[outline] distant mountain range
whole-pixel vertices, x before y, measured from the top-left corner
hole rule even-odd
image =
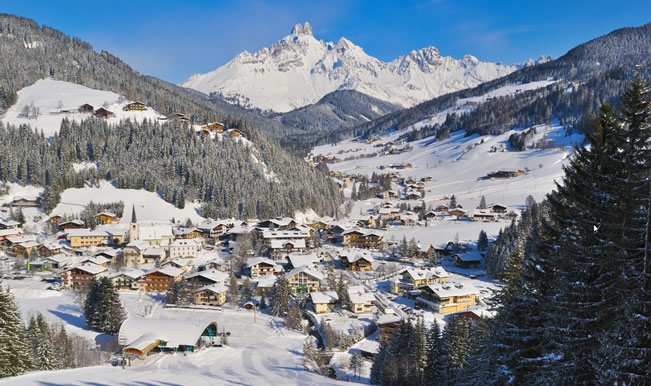
[[[338,90],[354,90],[375,98],[405,108],[447,93],[473,87],[484,82],[504,76],[522,67],[537,64],[531,60],[519,65],[482,62],[469,54],[459,60],[442,56],[436,47],[427,47],[400,57],[390,62],[384,62],[365,53],[363,49],[343,37],[336,43],[318,40],[313,36],[310,24],[296,25],[289,35],[270,46],[253,53],[243,52],[224,65],[209,73],[194,75],[181,85],[245,107],[283,113],[316,103],[326,95]],[[540,57],[539,62],[551,60],[546,57]]]

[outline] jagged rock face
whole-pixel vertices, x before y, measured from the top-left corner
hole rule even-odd
[[[181,85],[206,93],[214,93],[230,101],[235,101],[241,105],[279,112],[286,112],[316,102],[327,94],[337,90],[355,90],[385,101],[405,107],[410,106],[446,93],[470,87],[508,74],[519,67],[483,62],[469,55],[459,60],[449,57],[443,57],[435,46],[413,51],[390,62],[384,62],[366,54],[362,48],[342,37],[337,43],[318,40],[313,36],[311,24],[295,25],[290,34],[270,46],[253,53],[243,52],[221,67],[209,73],[194,75]]]

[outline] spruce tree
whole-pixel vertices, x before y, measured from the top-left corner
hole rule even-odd
[[[486,203],[485,197],[482,194],[480,201],[480,205],[479,203],[478,209],[485,209],[487,208]]]
[[[455,195],[453,194],[450,199],[449,206],[450,210],[451,209],[457,208],[457,201]]]
[[[486,232],[482,229],[479,234],[479,235],[477,243],[477,248],[479,251],[483,251],[487,249],[488,247],[488,238]]]
[[[445,360],[444,351],[440,328],[437,321],[435,320],[430,328],[427,332],[427,361],[423,377],[424,384],[434,385],[435,384],[441,384],[445,378],[445,371],[447,367]]]
[[[0,367],[0,378],[19,375],[29,370],[33,369],[32,352],[31,348],[25,333],[25,327],[13,298],[8,289],[0,282],[0,327]]]
[[[283,316],[287,314],[289,306],[290,294],[289,283],[287,279],[283,273],[274,285],[273,290],[273,294],[271,310],[272,315],[279,316]]]

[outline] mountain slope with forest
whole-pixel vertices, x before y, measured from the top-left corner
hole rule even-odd
[[[114,125],[92,118],[79,123],[64,122],[59,133],[50,141],[26,126],[0,128],[0,173],[5,181],[45,186],[45,200],[49,208],[58,200],[58,193],[69,187],[79,187],[102,178],[114,181],[121,187],[159,191],[166,200],[182,205],[182,201],[198,199],[205,203],[206,215],[216,215],[246,217],[284,215],[312,209],[321,214],[335,215],[342,198],[337,188],[325,174],[289,154],[249,122],[242,119],[243,115],[231,116],[219,109],[223,102],[215,102],[200,94],[151,77],[138,74],[118,58],[105,51],[98,53],[87,43],[46,26],[41,27],[33,20],[7,15],[0,16],[0,114],[18,101],[18,91],[45,78],[79,84],[93,89],[111,91],[130,100],[139,100],[160,113],[182,112],[196,125],[219,120],[227,127],[241,130],[256,152],[243,143],[229,140],[220,141],[197,137],[193,130],[182,124],[126,121]],[[101,167],[96,171],[75,172],[71,164],[85,161],[98,162]],[[260,163],[276,176],[274,180],[268,182]]]

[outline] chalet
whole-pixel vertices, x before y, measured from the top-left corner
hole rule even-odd
[[[144,103],[136,101],[126,105],[123,107],[123,111],[146,111],[147,109]]]
[[[22,235],[14,236],[8,236],[4,238],[2,244],[9,249],[9,248],[13,248],[15,245],[27,242],[32,242],[36,240],[34,236],[25,236],[21,234]]]
[[[434,283],[446,283],[449,276],[448,272],[443,267],[434,267],[436,268],[424,269],[409,269],[403,272],[401,279],[395,278],[390,281],[390,292],[394,294],[401,294],[408,291],[412,291]]]
[[[225,272],[229,269],[230,265],[229,263],[218,257],[205,262],[203,265],[199,267],[200,270],[202,266],[203,268],[204,269],[213,269],[217,270],[221,272]]]
[[[305,240],[301,239],[297,240],[275,239],[271,239],[269,245],[270,254],[273,259],[277,261],[279,260],[283,260],[284,257],[291,253],[300,253],[304,252],[306,248],[306,244]]]
[[[266,296],[271,296],[273,288],[278,279],[276,275],[269,274],[257,278],[253,280],[256,286],[256,294],[259,296],[265,295]]]
[[[236,129],[230,129],[226,131],[231,137],[238,138],[243,137],[243,133],[240,130]]]
[[[224,220],[220,221],[210,221],[200,224],[197,228],[204,237],[211,238],[218,238],[226,233],[227,231],[235,226],[235,221],[231,220]]]
[[[201,233],[199,229],[190,227],[176,227],[172,229],[174,236],[177,239],[193,239],[199,237],[200,237]]]
[[[76,219],[73,220],[65,221],[58,224],[58,228],[62,230],[78,229],[82,229],[85,225],[84,221]]]
[[[490,209],[493,213],[500,214],[506,214],[508,209],[506,206],[498,204],[495,204],[491,206]]]
[[[25,208],[40,208],[41,206],[41,199],[40,197],[32,198],[16,197],[12,202],[12,206],[14,207]]]
[[[101,212],[96,215],[97,221],[101,224],[111,224],[119,222],[119,217],[115,214],[111,212]]]
[[[340,253],[340,260],[345,267],[353,271],[371,271],[373,268],[375,262],[372,256],[368,252],[364,251],[348,251]]]
[[[222,284],[213,284],[198,288],[192,291],[192,295],[193,303],[196,305],[223,306],[226,302],[226,295],[229,288]]]
[[[169,259],[180,258],[197,258],[197,253],[200,247],[199,243],[192,239],[178,239],[169,244]]]
[[[372,216],[367,216],[369,217],[357,220],[356,225],[358,227],[371,228],[375,228],[376,226],[376,221],[374,217]]]
[[[95,257],[104,257],[112,261],[113,260],[119,255],[120,255],[120,251],[116,249],[106,249],[101,251],[94,254]]]
[[[212,133],[222,134],[224,131],[224,124],[219,122],[215,122],[207,124],[201,127],[202,129]]]
[[[398,208],[389,207],[389,208],[385,207],[381,207],[377,210],[379,215],[382,220],[393,220],[400,216],[400,209]]]
[[[72,229],[67,232],[67,238],[70,243],[71,248],[76,248],[98,246],[120,245],[124,243],[126,235],[124,231],[117,230],[117,231],[96,230],[84,229]]]
[[[322,231],[326,231],[330,229],[332,225],[332,223],[331,225],[332,219],[328,218],[324,218],[324,219],[317,221],[316,221],[308,225],[314,229],[316,229]]]
[[[386,341],[390,340],[392,336],[394,331],[399,327],[401,320],[401,316],[391,315],[382,315],[377,319],[376,323],[380,330],[379,335],[379,341]]]
[[[313,307],[315,313],[318,314],[333,312],[334,308],[334,304],[339,300],[336,291],[327,291],[325,292],[314,292],[310,293],[310,297]]]
[[[113,284],[117,289],[122,290],[138,290],[138,281],[144,272],[141,270],[136,269],[132,269],[127,271],[115,273],[110,277]]]
[[[485,222],[493,222],[498,220],[498,214],[491,211],[492,210],[484,209],[478,209],[473,212],[472,216],[472,220],[474,221]]]
[[[406,190],[405,196],[407,200],[419,200],[422,198],[420,192],[415,190],[408,190],[407,192]]]
[[[142,358],[154,352],[192,352],[200,347],[213,345],[218,332],[217,322],[210,320],[206,321],[140,318],[130,317],[121,324],[118,336],[118,342],[124,342],[123,354],[130,358]]]
[[[405,226],[416,226],[418,221],[418,215],[415,214],[411,212],[407,212],[405,213],[400,215],[400,222]]]
[[[106,119],[114,116],[114,113],[102,107],[96,110],[94,115],[99,118],[103,118]]]
[[[16,221],[12,220],[1,220],[0,223],[0,230],[6,230],[19,229],[20,227],[20,223]]]
[[[422,290],[422,297],[417,298],[417,300],[430,306],[439,313],[444,314],[460,311],[475,305],[478,292],[475,288],[469,287],[465,287],[459,283],[445,283],[426,286]]]
[[[94,112],[94,108],[92,105],[88,104],[84,104],[78,108],[78,111],[81,113],[87,113],[91,114]]]
[[[69,289],[76,289],[76,290],[84,288],[94,279],[98,277],[108,270],[106,268],[95,264],[86,264],[84,265],[80,265],[66,269],[59,274],[61,278],[63,287]]]
[[[199,288],[216,284],[225,284],[226,279],[228,279],[229,275],[223,272],[215,270],[205,270],[203,271],[199,271],[186,276],[185,277],[186,283],[189,289],[193,290]]]
[[[166,261],[161,265],[164,267],[173,267],[181,270],[184,272],[188,270],[188,264],[186,260],[182,259],[174,259]]]
[[[328,241],[332,243],[339,243],[343,241],[343,234],[346,230],[346,229],[339,225],[335,225],[329,228],[327,232]]]
[[[432,210],[431,210],[424,215],[424,219],[428,221],[433,221],[437,219],[438,217],[436,212]]]
[[[448,213],[449,208],[445,205],[438,205],[434,210],[435,212],[440,213]]]
[[[367,313],[371,313],[375,297],[372,293],[366,292],[362,286],[358,285],[349,287],[348,292],[348,296],[350,300],[351,306],[351,311],[356,314]]]
[[[292,294],[303,293],[309,293],[319,291],[321,282],[325,278],[321,273],[306,266],[301,266],[290,271],[286,276]]]
[[[382,234],[377,231],[371,230],[369,231],[365,230],[361,230],[351,229],[343,233],[343,245],[347,247],[374,248],[378,248],[382,243],[383,239]]]
[[[110,259],[100,256],[93,256],[82,260],[81,264],[95,264],[104,267],[108,267],[108,265],[111,261]]]
[[[32,251],[36,252],[40,249],[40,244],[34,241],[28,241],[21,243],[17,243],[13,245],[12,250],[15,255],[21,255],[25,256],[29,255],[33,252]]]
[[[20,237],[24,236],[24,232],[22,228],[12,228],[8,229],[4,229],[0,230],[0,241],[2,241],[6,239],[7,238],[11,238]]]
[[[181,279],[181,275],[184,271],[181,269],[170,266],[165,266],[165,267],[153,270],[142,275],[138,282],[139,290],[146,292],[157,292],[162,293],[166,292],[171,288],[172,284],[180,280]]]
[[[461,218],[466,217],[466,211],[460,208],[455,208],[448,210],[448,214],[452,216],[456,216],[458,219]]]
[[[166,257],[166,253],[163,248],[153,247],[148,247],[142,254],[142,259],[144,260],[144,264],[154,264],[161,261]]]
[[[455,255],[454,258],[456,266],[462,268],[477,268],[481,266],[481,257],[476,255]]]
[[[386,191],[380,194],[382,199],[395,199],[399,198],[399,194],[397,192],[389,190],[390,191]]]
[[[261,222],[257,224],[257,228],[264,228],[275,231],[286,230],[296,227],[297,225],[296,221],[293,219],[285,217],[286,218],[281,218],[269,219]]]
[[[145,264],[145,260],[143,256],[145,251],[150,248],[149,244],[141,240],[135,240],[128,243],[122,250],[122,259],[123,263],[127,266],[135,266]]]

